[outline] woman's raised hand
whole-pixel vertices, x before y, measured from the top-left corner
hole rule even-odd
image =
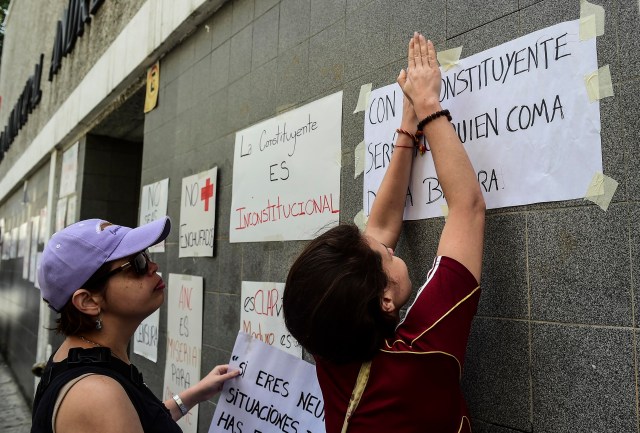
[[[431,41],[427,41],[424,36],[416,32],[409,42],[408,55],[408,67],[406,72],[401,71],[398,81],[404,93],[411,102],[419,118],[425,111],[428,115],[434,108],[439,107],[439,101],[441,85],[441,75],[434,45]]]

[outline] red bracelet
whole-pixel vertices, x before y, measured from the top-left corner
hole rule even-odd
[[[409,136],[412,140],[414,144],[411,148],[415,146],[419,151],[422,156],[428,150],[425,144],[424,139],[424,135],[422,131],[417,131],[415,135],[406,130],[399,128],[395,130],[397,133],[402,134]],[[401,147],[410,148],[410,146],[395,145],[395,147]],[[422,143],[420,138],[422,137]]]

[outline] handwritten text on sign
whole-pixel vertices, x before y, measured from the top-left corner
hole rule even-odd
[[[133,348],[133,352],[154,362],[157,362],[157,356],[159,332],[159,309],[143,320],[134,333]]]
[[[277,432],[288,433],[301,432],[316,433],[325,433],[324,420],[324,405],[314,366],[304,361],[253,338],[247,334],[239,332],[229,365],[241,371],[241,375],[225,383],[208,433],[257,433]]]
[[[579,20],[552,26],[464,59],[442,76],[441,103],[452,112],[454,127],[464,145],[476,172],[488,209],[542,202],[582,198],[595,172],[602,172],[599,103],[590,103],[583,77],[597,69],[596,40],[579,41]],[[396,83],[373,91],[365,115],[365,173],[363,197],[365,213],[369,213],[392,153],[396,127],[400,126],[402,110],[402,91]],[[423,156],[415,156],[406,203],[404,219],[428,218],[442,215],[441,205],[446,203],[429,151]]]
[[[168,205],[168,192],[169,178],[157,182],[143,186],[141,194],[140,208],[139,225],[143,225],[158,219],[167,215]],[[158,252],[165,252],[164,240],[156,245],[149,247],[149,252],[157,253]]]
[[[230,242],[238,242],[312,239],[324,228],[338,222],[340,201],[342,92],[331,95],[238,132],[235,140],[232,198],[230,221]]]
[[[177,274],[169,274],[167,301],[168,308],[167,317],[167,342],[163,400],[170,399],[173,395],[181,392],[198,382],[200,378],[201,365],[203,294],[203,277]],[[178,423],[185,433],[197,433],[198,406],[194,406]]]
[[[159,309],[158,309],[143,320],[135,331],[133,341],[133,352],[146,358],[154,362],[157,362],[158,343],[159,333]],[[160,276],[162,275],[158,272]]]
[[[79,143],[76,143],[63,153],[61,174],[60,181],[59,197],[64,197],[76,191],[76,187],[78,164],[78,153]]]
[[[179,238],[179,257],[198,257],[205,256],[212,257],[215,237],[214,231],[217,181],[217,167],[182,179],[182,185],[180,221]]]
[[[241,313],[240,318],[242,331],[261,341],[285,351],[299,358],[302,356],[302,350],[299,344],[288,331],[284,323],[284,318],[282,312],[282,297],[284,290],[284,283],[262,282],[255,282],[243,281],[241,291]]]

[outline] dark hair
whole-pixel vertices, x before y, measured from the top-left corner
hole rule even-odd
[[[318,237],[310,243],[296,260],[289,271],[283,296],[283,312],[286,326],[296,340],[310,353],[336,363],[359,362],[370,360],[380,348],[385,338],[392,336],[398,320],[382,311],[381,301],[384,290],[390,281],[383,269],[381,255],[371,248],[356,226],[346,224],[337,226]]]
[[[60,316],[56,321],[56,333],[67,336],[80,334],[95,329],[96,324],[95,317],[82,313],[75,307],[70,299],[60,311]],[[94,294],[101,294],[106,297],[105,289],[107,280],[96,278],[107,273],[111,267],[111,262],[107,262],[100,267],[81,287]]]

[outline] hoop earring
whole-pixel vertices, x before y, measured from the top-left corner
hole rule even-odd
[[[102,320],[100,315],[98,315],[98,318],[96,320],[96,324],[95,326],[96,330],[101,330],[103,327]]]

